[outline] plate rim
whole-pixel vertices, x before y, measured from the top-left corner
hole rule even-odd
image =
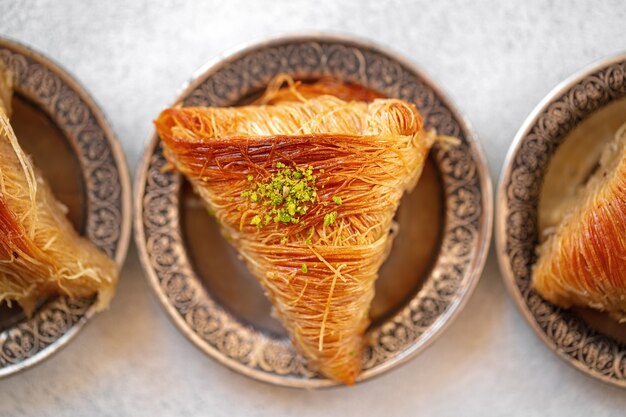
[[[34,60],[55,74],[75,92],[90,110],[110,145],[112,157],[115,161],[120,183],[121,222],[119,245],[116,250],[115,259],[120,275],[128,253],[132,224],[132,191],[128,163],[120,141],[111,126],[101,107],[82,83],[69,71],[53,59],[30,46],[22,42],[0,34],[0,48],[5,48]],[[93,303],[85,313],[83,317],[66,332],[52,343],[33,355],[19,362],[0,369],[0,379],[7,378],[31,368],[49,358],[66,346],[96,314]],[[37,103],[33,102],[36,107],[46,113]],[[74,145],[70,144],[74,154],[75,149]]]
[[[613,64],[626,61],[626,51],[624,51],[597,59],[577,70],[555,85],[533,108],[517,131],[507,151],[501,170],[496,191],[495,223],[494,228],[495,248],[499,268],[508,294],[513,300],[518,311],[544,345],[564,362],[586,375],[611,385],[626,388],[626,379],[618,381],[607,376],[592,372],[579,361],[573,359],[562,352],[540,327],[524,300],[521,293],[517,287],[506,252],[506,218],[507,208],[506,187],[511,177],[511,166],[523,143],[524,138],[528,135],[539,115],[545,111],[552,102],[568,90],[590,75]]]
[[[467,286],[458,292],[459,296],[439,318],[438,323],[430,327],[422,341],[414,344],[396,357],[393,362],[381,364],[377,367],[362,372],[356,383],[365,382],[383,374],[415,357],[437,340],[454,321],[465,307],[480,280],[487,260],[492,239],[494,214],[493,188],[487,161],[481,145],[471,123],[463,112],[459,110],[439,84],[434,81],[421,67],[397,53],[391,48],[365,38],[348,34],[325,31],[298,31],[283,33],[255,39],[226,50],[199,67],[183,85],[177,90],[175,98],[169,105],[180,103],[182,99],[222,66],[238,59],[253,51],[268,47],[295,42],[329,42],[373,50],[404,66],[410,71],[418,75],[430,89],[434,91],[440,100],[450,111],[465,131],[472,154],[475,158],[481,190],[481,205],[483,211],[480,217],[477,251],[468,268]],[[343,386],[326,378],[317,380],[315,384],[296,378],[290,378],[291,385],[284,384],[284,375],[279,379],[265,372],[251,369],[225,356],[221,352],[209,345],[187,326],[160,288],[158,278],[149,261],[149,255],[145,246],[145,232],[143,222],[143,199],[148,168],[155,149],[159,144],[157,132],[153,128],[146,141],[147,145],[135,171],[134,198],[134,235],[140,261],[149,284],[167,315],[181,333],[189,339],[196,348],[232,371],[236,371],[254,380],[288,388],[325,388]]]

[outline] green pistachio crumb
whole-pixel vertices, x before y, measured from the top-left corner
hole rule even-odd
[[[337,196],[333,196],[332,198],[333,202],[337,204],[337,205],[341,205],[342,204],[342,200],[341,197]]]
[[[253,182],[253,177],[252,175],[248,175],[247,177],[247,181],[251,182],[252,180]]]
[[[261,218],[259,215],[255,215],[252,219],[250,223],[252,225],[254,225],[261,229],[262,226],[261,222]]]
[[[329,225],[333,225],[336,220],[337,216],[337,212],[332,212],[330,213],[325,215],[324,220],[324,225],[328,226]]]
[[[281,205],[283,201],[283,197],[280,195],[273,195],[271,199],[271,203],[276,206],[279,205]]]
[[[308,271],[308,267],[306,263],[303,263],[301,267],[301,269],[303,273],[307,273]]]

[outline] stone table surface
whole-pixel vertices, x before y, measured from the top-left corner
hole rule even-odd
[[[132,171],[135,167],[151,131],[151,119],[173,99],[178,89],[201,64],[238,45],[282,32],[327,31],[355,34],[378,42],[413,60],[438,82],[473,124],[489,161],[492,179],[497,179],[506,152],[519,126],[542,97],[561,80],[593,61],[626,50],[626,4],[621,1],[429,1],[254,1],[110,0],[106,1],[0,0],[0,34],[32,46],[70,70],[102,106],[124,147]],[[378,416],[382,415],[469,416],[622,416],[626,414],[626,391],[593,380],[563,362],[545,347],[527,325],[506,292],[492,252],[478,288],[459,318],[430,348],[405,365],[378,378],[353,387],[312,392],[273,387],[236,374],[199,352],[171,323],[147,285],[134,248],[130,249],[117,294],[109,311],[94,318],[64,350],[32,369],[0,381],[0,416],[302,416]]]

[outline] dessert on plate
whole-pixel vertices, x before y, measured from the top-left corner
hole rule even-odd
[[[598,166],[585,185],[577,190],[567,210],[558,210],[547,214],[556,219],[557,225],[548,238],[539,248],[539,258],[534,268],[532,282],[534,288],[547,300],[561,307],[588,307],[604,311],[619,321],[626,321],[626,123],[617,132],[613,141],[604,148]]]
[[[415,186],[431,146],[437,138],[435,134],[424,130],[421,116],[412,104],[397,99],[385,99],[364,88],[326,78],[312,84],[297,83],[286,76],[279,76],[253,104],[239,107],[175,107],[164,110],[155,122],[167,158],[174,167],[188,178],[220,225],[223,235],[237,250],[272,302],[276,315],[287,330],[295,347],[324,376],[351,385],[360,373],[364,333],[369,324],[368,313],[379,268],[389,252],[395,232],[394,216],[401,197]]]
[[[114,293],[118,273],[116,263],[102,252],[91,242],[77,233],[66,217],[66,208],[56,200],[46,180],[33,164],[32,160],[22,149],[10,123],[12,87],[12,75],[0,67],[0,302],[18,303],[27,315],[31,315],[39,302],[50,296],[61,295],[77,298],[83,298],[97,295],[96,310],[101,310],[107,307]]]

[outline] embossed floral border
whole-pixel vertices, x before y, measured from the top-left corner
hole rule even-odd
[[[48,59],[36,52],[15,42],[0,38],[0,59],[16,76],[16,93],[27,98],[47,113],[69,140],[80,164],[87,193],[86,234],[99,248],[115,259],[120,267],[125,258],[130,235],[130,179],[123,154],[114,135],[97,106],[82,87],[62,69]],[[93,300],[71,300],[66,297],[57,297],[40,307],[31,318],[23,320],[0,332],[0,377],[7,376],[31,366],[46,358],[70,340],[93,314]]]
[[[261,89],[278,73],[287,72],[298,78],[308,79],[328,75],[374,89],[388,96],[401,98],[414,102],[424,116],[427,127],[435,127],[440,133],[460,137],[462,144],[450,150],[436,148],[434,154],[445,185],[446,207],[444,236],[440,253],[429,279],[407,306],[380,326],[367,332],[370,342],[363,360],[364,371],[360,379],[366,379],[393,367],[429,344],[461,307],[476,283],[482,270],[489,242],[491,222],[491,189],[483,157],[468,127],[430,80],[409,65],[368,44],[346,39],[303,36],[271,41],[241,51],[200,72],[181,95],[184,105],[228,106]],[[288,386],[309,387],[329,386],[333,383],[314,374],[286,339],[275,339],[254,329],[239,321],[213,300],[201,285],[186,255],[179,222],[179,194],[181,182],[179,175],[161,170],[165,162],[160,145],[155,135],[147,152],[143,167],[137,179],[137,239],[142,261],[157,295],[180,329],[200,348],[221,362],[245,374],[264,381]]]
[[[604,381],[626,387],[626,346],[596,331],[570,311],[558,308],[544,300],[530,288],[532,266],[536,259],[535,248],[538,242],[537,209],[542,182],[551,157],[564,138],[586,117],[611,102],[626,97],[626,56],[620,56],[594,65],[556,87],[531,115],[520,131],[504,166],[499,188],[497,224],[498,255],[505,280],[519,307],[543,341],[561,357],[579,369]]]

